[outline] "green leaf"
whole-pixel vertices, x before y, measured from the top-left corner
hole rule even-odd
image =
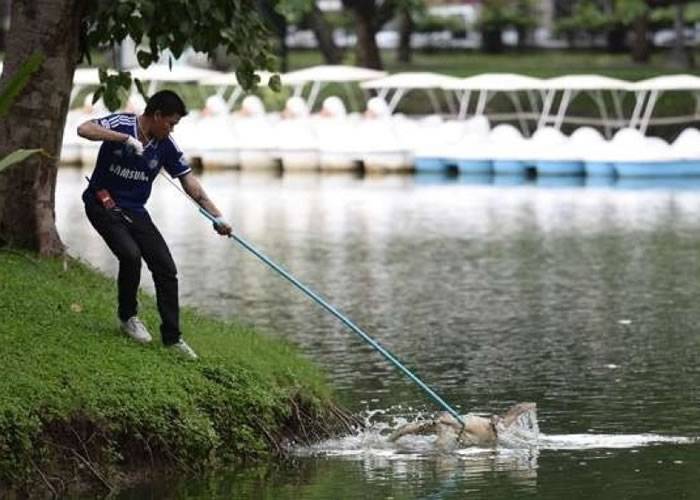
[[[127,17],[130,17],[132,10],[132,6],[125,3],[121,3],[117,8],[116,14],[118,19],[122,19],[125,20],[129,18]]]
[[[112,79],[105,84],[104,89],[103,100],[106,106],[110,111],[114,111],[120,107],[121,102],[118,91],[119,87],[116,81]]]
[[[151,63],[153,59],[151,53],[141,50],[140,49],[137,53],[137,59],[140,66],[144,68],[148,67]]]
[[[144,17],[148,18],[152,18],[155,12],[155,6],[153,2],[149,1],[145,1],[141,2],[141,11]]]
[[[93,93],[92,103],[93,105],[101,98],[104,92],[104,88],[105,87],[101,86]]]
[[[276,92],[280,91],[282,86],[281,84],[281,80],[280,75],[276,74],[274,74],[269,78],[268,85],[270,89]]]
[[[140,79],[136,78],[135,77],[134,82],[134,83],[138,91],[147,102],[149,98],[149,97],[145,91],[142,83]]]
[[[42,151],[41,149],[21,149],[12,153],[1,160],[0,161],[0,172],[8,168],[25,160],[31,156]]]
[[[127,72],[119,72],[115,77],[118,85],[128,90],[130,86],[132,81],[130,72],[126,71]]]
[[[143,19],[139,16],[131,16],[128,22],[128,27],[129,35],[137,44],[142,40],[145,29]]]
[[[12,103],[26,85],[33,74],[38,71],[44,60],[44,55],[36,51],[24,62],[15,75],[12,76],[4,88],[0,93],[0,117],[4,116],[7,112]]]

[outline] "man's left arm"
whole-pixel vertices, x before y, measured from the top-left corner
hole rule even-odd
[[[220,235],[230,235],[232,232],[232,227],[222,219],[222,214],[215,204],[210,200],[201,184],[191,171],[179,177],[181,183],[184,190],[192,199],[213,216],[217,218],[217,222],[213,224],[215,229]]]

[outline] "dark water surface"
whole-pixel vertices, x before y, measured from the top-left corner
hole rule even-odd
[[[392,351],[448,401],[464,412],[499,413],[516,401],[536,401],[543,442],[533,449],[461,450],[441,454],[426,437],[395,445],[386,442],[384,427],[437,410],[415,386],[334,319],[241,248],[214,235],[208,223],[162,178],[157,182],[148,208],[168,241],[180,270],[182,301],[219,317],[238,319],[292,340],[303,352],[327,370],[342,402],[374,423],[368,432],[301,451],[293,460],[261,469],[246,469],[204,481],[147,485],[121,494],[123,498],[193,497],[197,498],[700,498],[700,410],[700,188],[687,181],[652,187],[640,182],[595,185],[563,180],[524,183],[520,180],[423,177],[275,176],[233,173],[206,173],[201,181],[239,233],[331,302]],[[85,221],[80,196],[85,172],[64,168],[59,174],[57,209],[59,230],[70,251],[115,275],[115,260]]]

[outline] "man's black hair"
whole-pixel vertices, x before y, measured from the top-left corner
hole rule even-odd
[[[179,96],[174,92],[170,90],[161,90],[152,95],[148,100],[144,113],[145,115],[152,116],[157,110],[164,116],[169,116],[177,114],[181,117],[183,117],[188,114],[185,104]]]

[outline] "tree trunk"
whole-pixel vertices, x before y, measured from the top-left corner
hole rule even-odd
[[[632,58],[634,62],[642,63],[646,63],[649,61],[651,54],[650,46],[648,38],[648,24],[649,26],[648,14],[642,14],[634,20],[633,27]]]
[[[481,30],[481,50],[486,53],[493,53],[495,54],[502,53],[504,46],[502,40],[502,29],[499,27],[483,27]]]
[[[606,41],[607,51],[610,53],[624,53],[628,50],[626,45],[627,31],[626,27],[621,24],[615,24],[606,32]]]
[[[412,58],[411,40],[414,27],[414,23],[410,11],[406,8],[404,8],[399,11],[399,43],[397,57],[398,62],[403,63],[410,63]]]
[[[375,19],[376,17],[376,6],[374,0],[356,0],[352,2],[345,0],[344,4],[349,6],[353,11],[356,23],[356,34],[357,38],[356,51],[356,65],[379,70],[383,69],[381,58],[375,37],[376,33]]]
[[[44,62],[15,100],[6,115],[0,121],[0,157],[20,148],[42,148],[47,155],[36,155],[0,174],[0,240],[15,246],[37,251],[43,255],[60,255],[64,248],[55,226],[55,192],[58,161],[74,71],[79,51],[80,22],[83,16],[83,3],[79,0],[15,0],[12,5],[10,29],[8,34],[5,64],[0,87],[4,87],[8,78],[34,53],[39,52],[45,57]]]
[[[318,6],[314,3],[312,9],[307,16],[307,20],[317,40],[318,46],[326,64],[339,64],[342,59],[342,55],[333,38],[333,30],[326,20]]]
[[[685,32],[684,7],[683,2],[677,2],[675,7],[674,26],[675,35],[671,58],[672,63],[677,67],[685,69],[689,69],[693,67],[693,60],[691,51],[686,47],[685,40]]]
[[[5,51],[6,45],[6,36],[9,23],[9,9],[10,7],[9,0],[0,0],[0,51]]]

